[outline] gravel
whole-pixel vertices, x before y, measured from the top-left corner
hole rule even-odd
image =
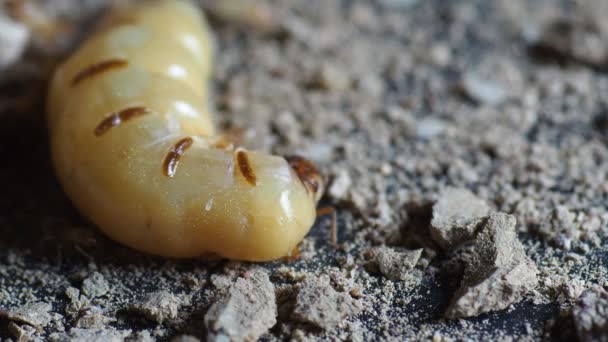
[[[143,255],[110,240],[80,216],[59,187],[49,162],[44,103],[49,74],[83,36],[109,0],[28,1],[38,11],[5,11],[14,23],[29,32],[29,39],[0,30],[0,58],[7,61],[0,75],[0,150],[5,162],[0,168],[0,339],[54,340],[211,340],[222,336],[257,337],[266,340],[420,340],[451,341],[595,339],[605,329],[605,291],[608,287],[608,123],[605,0],[571,1],[535,0],[462,1],[258,0],[200,1],[210,14],[217,50],[210,106],[221,128],[240,133],[244,146],[278,154],[301,153],[318,162],[329,183],[322,205],[336,208],[340,248],[334,249],[328,242],[330,219],[321,217],[300,246],[300,259],[254,264],[222,260],[173,260]],[[244,6],[223,5],[231,1],[243,1]]]
[[[582,294],[576,303],[572,308],[572,315],[579,339],[584,342],[591,341],[608,341],[608,293],[603,288],[597,287],[593,287]]]
[[[479,103],[490,105],[497,105],[504,101],[507,97],[507,93],[501,85],[489,79],[484,78],[474,73],[468,73],[463,77],[462,84],[463,90],[470,98]]]

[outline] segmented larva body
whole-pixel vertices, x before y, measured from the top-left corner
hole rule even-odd
[[[289,255],[310,229],[316,217],[315,208],[325,186],[315,166],[300,157],[286,158],[232,147],[215,130],[208,107],[207,93],[212,57],[209,31],[202,15],[189,1],[156,1],[110,15],[107,26],[94,34],[55,73],[50,90],[48,104],[48,121],[53,161],[57,175],[65,191],[80,211],[112,238],[136,249],[154,254],[175,257],[191,257],[212,254],[234,259],[257,261],[270,260]]]

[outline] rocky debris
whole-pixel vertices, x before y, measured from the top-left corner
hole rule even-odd
[[[8,319],[15,322],[28,324],[34,327],[44,327],[54,318],[50,312],[52,308],[50,304],[42,302],[32,302],[16,308],[10,309],[6,312],[2,314]]]
[[[102,313],[94,312],[87,313],[78,319],[75,324],[75,328],[90,329],[101,329],[105,327],[108,323],[116,321],[115,319],[104,315]]]
[[[577,237],[578,230],[575,213],[570,211],[566,206],[557,206],[537,229],[538,233],[548,238],[552,239],[555,244],[567,250],[571,249],[572,240]]]
[[[303,147],[296,150],[296,154],[302,156],[307,159],[311,160],[315,162],[324,164],[330,162],[333,156],[333,146],[323,143],[310,143]]]
[[[88,0],[76,2],[69,0],[59,0],[57,1],[44,1],[14,2],[6,7],[11,16],[27,26],[31,33],[30,46],[35,53],[50,57],[55,57],[66,54],[82,36],[82,31],[76,28],[86,22],[90,23],[93,17],[98,16],[101,10],[109,4],[103,0]]]
[[[489,213],[490,209],[486,202],[477,197],[467,189],[457,188],[448,188],[441,193],[438,200],[433,206],[433,216],[430,229],[433,240],[439,244],[442,248],[449,249],[457,246],[473,238],[476,232],[477,227],[485,216]]]
[[[572,210],[565,206],[558,205],[542,220],[540,224],[536,225],[533,231],[555,246],[568,251],[575,247],[580,248],[586,243],[590,242],[598,244],[600,243],[596,237],[602,226],[605,219],[593,214],[591,209],[585,210],[590,212]]]
[[[604,238],[607,232],[605,199],[608,161],[608,129],[600,113],[606,109],[607,76],[594,68],[576,65],[570,69],[531,63],[517,35],[521,32],[499,7],[521,7],[513,18],[541,28],[554,14],[571,16],[586,1],[519,0],[499,1],[420,1],[411,9],[383,6],[377,1],[312,0],[308,1],[263,0],[290,31],[266,35],[217,21],[210,23],[217,46],[210,108],[222,129],[244,132],[243,145],[287,155],[318,144],[319,166],[334,177],[343,169],[352,180],[343,198],[325,198],[339,203],[341,247],[337,252],[325,245],[326,235],[317,223],[303,243],[309,255],[296,261],[258,264],[277,277],[276,287],[292,286],[291,307],[276,318],[279,323],[261,338],[272,340],[377,340],[541,340],[546,322],[559,314],[547,307],[568,306],[591,284],[605,284],[608,277]],[[53,59],[36,60],[34,29],[26,57],[2,73],[0,108],[6,159],[19,161],[3,169],[0,226],[0,298],[3,308],[17,307],[27,302],[44,301],[67,318],[55,326],[54,320],[42,329],[11,321],[14,330],[0,332],[4,341],[17,328],[45,340],[53,333],[69,331],[71,324],[98,322],[100,313],[118,321],[108,325],[147,333],[161,340],[170,340],[174,334],[189,333],[206,340],[202,317],[211,300],[231,287],[239,275],[224,276],[223,261],[205,262],[151,257],[110,242],[88,223],[79,219],[55,181],[48,160],[40,99],[31,89],[45,88]],[[518,231],[542,234],[525,234],[525,251],[538,263],[540,283],[527,301],[483,318],[452,322],[437,318],[448,305],[443,295],[452,280],[460,281],[465,267],[457,250],[438,252],[438,258],[429,257],[438,246],[430,236],[432,204],[416,219],[409,204],[433,202],[446,186],[467,188],[502,211],[516,214]],[[291,319],[299,282],[331,265],[335,265],[349,282],[329,277],[334,290],[362,297],[363,311],[330,331]],[[359,253],[374,246],[393,245],[393,236],[406,228],[423,230],[425,234],[400,234],[404,246],[424,245],[426,250],[410,276],[422,282],[392,281],[361,268]],[[182,305],[177,319],[161,325],[122,319],[121,310],[152,288],[193,295],[193,305]],[[472,103],[453,91],[453,85],[469,72],[500,84],[510,96],[498,106]],[[322,63],[337,67],[352,83],[344,92],[307,87],[309,80]],[[576,216],[571,226],[582,232],[571,235],[571,251],[557,250],[551,240],[563,232],[560,221],[548,219],[558,204]],[[83,17],[85,2],[109,5],[110,0],[60,0],[56,1],[10,1],[14,3],[43,3],[50,8],[65,4],[66,11],[88,24],[74,28],[80,36],[94,24]],[[87,298],[78,282],[98,269],[112,288],[102,297]],[[72,229],[87,231],[97,243],[67,237]],[[387,228],[370,224],[369,215],[390,218]],[[599,243],[576,244],[587,233]],[[587,219],[593,226],[599,217],[600,230],[583,228]],[[276,267],[284,267],[291,275],[279,277]],[[456,277],[435,276],[449,268]],[[276,127],[272,124],[283,114],[288,117]],[[184,279],[201,279],[191,286]],[[70,297],[61,295],[71,285]],[[102,306],[102,313],[92,311],[95,306]],[[525,315],[525,322],[511,317]],[[601,18],[607,12],[594,9]]]
[[[243,340],[256,340],[276,323],[277,309],[274,286],[270,281],[266,272],[258,269],[249,272],[247,278],[238,278],[234,284],[211,306],[205,316],[205,325],[208,331],[208,341]]]
[[[452,53],[448,45],[443,43],[436,43],[429,49],[429,57],[437,66],[444,67],[448,66],[452,58]]]
[[[28,44],[30,33],[29,29],[23,24],[13,20],[0,11],[0,69],[9,66],[17,61],[21,56]]]
[[[210,277],[210,281],[213,286],[218,289],[226,289],[230,287],[233,283],[235,279],[234,279],[233,275],[229,274],[214,274]]]
[[[446,129],[447,125],[444,121],[430,117],[432,118],[425,118],[416,122],[415,133],[418,138],[428,140],[434,138],[442,133]]]
[[[309,276],[300,284],[294,309],[292,314],[292,318],[298,321],[308,323],[329,330],[339,325],[346,318],[359,313],[362,308],[360,303],[351,297],[348,293],[338,292],[331,286],[329,276],[323,275],[319,277]]]
[[[579,298],[586,289],[587,283],[583,280],[575,278],[567,277],[559,289],[560,297],[562,297],[569,302],[571,302]]]
[[[129,336],[126,342],[154,342],[158,340],[158,339],[153,337],[148,330],[144,330],[135,333]]]
[[[89,298],[93,298],[100,297],[104,295],[108,292],[110,288],[108,283],[102,274],[98,272],[93,272],[90,276],[83,280],[81,289],[83,294]]]
[[[599,286],[595,286],[584,292],[572,308],[571,313],[579,340],[583,342],[604,342],[608,341],[608,292]]]
[[[328,194],[335,199],[342,200],[346,199],[349,190],[352,184],[352,179],[349,174],[347,170],[343,169],[339,169],[337,173],[330,186],[328,190]]]
[[[81,312],[85,310],[89,307],[90,303],[89,299],[84,295],[80,295],[80,290],[74,287],[68,287],[65,292],[66,296],[67,296],[69,301],[66,307],[66,311],[67,315],[73,317],[77,317]]]
[[[36,336],[37,332],[36,328],[25,324],[20,326],[14,322],[9,322],[7,329],[16,340],[20,342],[23,341],[36,341]]]
[[[537,285],[537,275],[538,271],[533,261],[526,255],[522,245],[518,239],[515,231],[516,219],[511,215],[500,213],[492,213],[487,217],[474,241],[471,258],[465,266],[465,272],[460,289],[458,290],[446,312],[446,317],[453,318],[473,317],[487,312],[501,310],[514,303],[518,302]]]
[[[111,327],[107,327],[102,329],[87,329],[73,328],[67,333],[57,333],[51,334],[49,340],[53,342],[123,342],[131,334],[131,330],[121,330]]]
[[[589,18],[577,17],[561,17],[552,21],[542,29],[541,33],[531,41],[532,51],[539,58],[551,60],[561,63],[578,63],[600,69],[604,69],[608,68],[608,32],[602,29],[601,24]]]
[[[336,66],[326,63],[322,63],[313,74],[309,84],[310,87],[317,88],[327,91],[343,91],[348,89],[352,83],[349,78],[349,74],[345,72]]]
[[[377,198],[374,206],[371,212],[372,217],[368,218],[370,223],[377,227],[385,227],[391,224],[393,220],[394,213],[388,202],[385,194],[381,193]]]
[[[200,342],[200,339],[197,338],[193,336],[187,335],[181,335],[172,339],[171,342]]]
[[[416,119],[412,112],[401,107],[393,105],[386,108],[385,114],[389,122],[396,127],[406,135],[409,136],[414,136],[416,133]],[[442,128],[439,130],[443,130],[443,126]]]
[[[368,96],[375,97],[379,97],[384,92],[385,88],[384,82],[380,77],[370,73],[371,74],[366,74],[362,76],[357,79],[357,86],[360,91],[364,94]]]
[[[461,85],[463,91],[469,98],[478,103],[489,105],[498,105],[506,99],[507,93],[503,87],[497,82],[471,72],[464,75]]]
[[[296,119],[293,114],[287,111],[284,111],[278,114],[276,119],[272,125],[275,130],[279,136],[281,136],[284,140],[290,144],[297,145],[299,141],[301,135],[300,130],[301,130],[299,122]]]
[[[409,275],[416,265],[422,253],[422,249],[412,250],[408,250],[396,249],[384,246],[383,247],[379,247],[374,250],[375,258],[375,262],[377,263],[378,269],[386,278],[393,280],[406,280]]]
[[[148,294],[142,301],[132,304],[129,309],[131,311],[140,314],[146,318],[159,324],[161,324],[166,321],[175,319],[177,317],[179,308],[183,301],[177,296],[163,290]]]
[[[411,7],[415,5],[420,1],[418,0],[381,0],[380,3],[389,8],[398,9],[405,9]]]

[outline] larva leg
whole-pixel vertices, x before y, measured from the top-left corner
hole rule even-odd
[[[299,247],[297,246],[290,252],[291,253],[283,258],[286,261],[295,261],[301,258],[300,257]]]
[[[339,247],[337,240],[337,216],[336,211],[334,207],[323,207],[316,210],[317,217],[328,215],[331,215],[330,234],[330,241],[331,245],[335,248]]]

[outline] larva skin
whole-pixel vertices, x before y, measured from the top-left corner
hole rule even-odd
[[[113,24],[97,32],[56,71],[49,90],[48,119],[52,156],[57,175],[66,193],[81,212],[112,238],[141,251],[169,257],[192,257],[213,254],[232,259],[255,261],[273,260],[288,255],[308,232],[316,217],[316,204],[323,190],[323,182],[313,165],[302,159],[287,159],[258,152],[227,148],[215,131],[207,102],[207,85],[211,68],[211,45],[206,23],[200,12],[188,2],[167,0],[143,5],[111,16],[109,22]]]

